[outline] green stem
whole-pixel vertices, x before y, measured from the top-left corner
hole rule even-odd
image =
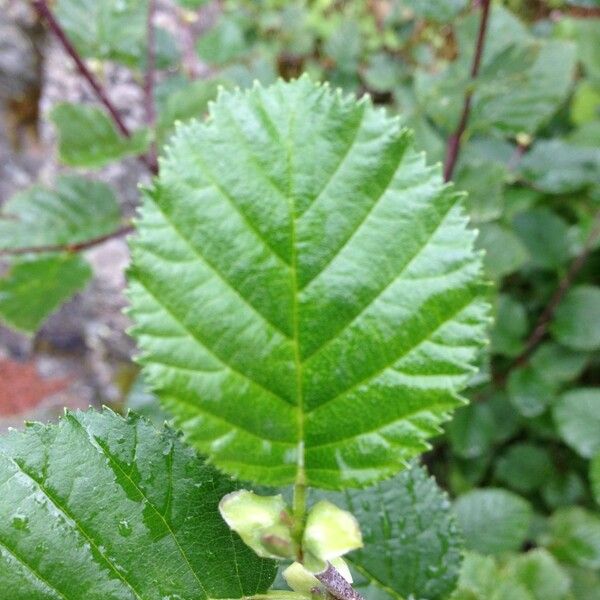
[[[300,548],[304,529],[306,517],[307,501],[307,487],[303,480],[303,477],[298,477],[293,489],[293,513],[295,525],[294,526],[294,536]]]

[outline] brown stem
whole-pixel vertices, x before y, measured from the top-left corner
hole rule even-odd
[[[554,293],[545,308],[540,315],[535,327],[526,342],[524,350],[516,358],[509,368],[509,370],[524,366],[534,351],[546,335],[557,308],[574,282],[575,279],[585,264],[596,244],[600,238],[600,212],[598,212],[595,220],[596,222],[589,235],[580,254],[573,260],[564,276],[559,283]]]
[[[55,17],[48,5],[47,0],[33,0],[32,5],[42,19],[44,19],[53,33],[59,41],[65,51],[71,58],[74,62],[80,74],[88,83],[93,90],[97,98],[104,106],[113,120],[117,128],[123,136],[129,138],[132,134],[114,105],[107,95],[103,87],[89,69]],[[155,163],[143,155],[139,158],[149,169],[153,173],[157,173],[158,169]]]
[[[329,563],[327,563],[327,568],[323,571],[315,575],[315,576],[326,588],[330,595],[339,600],[364,600],[363,596],[356,591],[349,582],[344,579],[340,573]]]
[[[155,38],[154,16],[156,5],[156,0],[148,0],[147,23],[147,55],[144,88],[146,117],[146,121],[149,126],[153,126],[156,119],[156,115],[154,99],[154,83],[156,63]]]
[[[80,252],[115,238],[121,237],[133,232],[133,228],[130,224],[107,234],[81,242],[68,244],[44,245],[0,250],[0,256],[16,255],[20,255],[38,253],[61,252],[75,253]]]
[[[154,92],[156,61],[155,34],[154,19],[156,7],[156,0],[149,0],[147,11],[147,47],[146,66],[144,82],[144,98],[146,117],[146,122],[150,128],[154,128],[156,121],[156,109],[155,105]],[[154,141],[150,147],[148,160],[151,162],[153,172],[158,172],[156,142]]]
[[[448,181],[452,178],[461,147],[461,142],[469,119],[471,108],[473,91],[470,85],[465,93],[462,113],[457,127],[453,134],[449,137],[447,147],[446,158],[444,168],[444,180]],[[481,17],[474,55],[470,73],[471,84],[476,80],[479,72],[488,28],[490,4],[490,0],[481,0]]]

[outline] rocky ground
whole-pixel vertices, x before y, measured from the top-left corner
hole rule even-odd
[[[129,322],[122,311],[126,304],[124,297],[124,271],[128,263],[128,250],[125,240],[116,239],[88,251],[87,256],[94,268],[95,276],[88,288],[54,314],[34,337],[18,334],[0,325],[0,429],[22,422],[23,418],[49,418],[64,406],[79,407],[104,404],[121,404],[136,374],[131,358],[134,348],[131,340],[125,332]],[[46,114],[57,101],[94,102],[93,95],[57,42],[46,34],[26,0],[0,0],[0,206],[13,194],[37,182],[51,185],[61,168],[57,166],[55,136]],[[134,127],[143,121],[142,92],[140,84],[127,69],[108,64],[103,70],[103,79],[112,99],[128,125]],[[148,175],[138,161],[131,159],[88,174],[111,184],[119,195],[124,214],[132,215],[138,202],[138,182],[147,180]],[[188,71],[202,76],[203,67],[189,50],[196,32],[191,28],[180,28],[180,15],[168,0],[162,0],[156,15],[157,23],[176,34]]]

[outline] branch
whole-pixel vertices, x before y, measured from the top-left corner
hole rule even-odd
[[[144,82],[144,98],[146,117],[146,122],[149,127],[154,128],[156,121],[156,110],[154,96],[154,91],[156,60],[155,33],[154,19],[156,7],[156,0],[148,0],[147,17],[147,45],[146,66]],[[148,159],[152,166],[152,170],[156,173],[158,170],[156,141],[153,141],[149,151],[149,157]]]
[[[456,164],[460,151],[462,137],[464,133],[469,119],[471,108],[473,91],[470,85],[465,93],[462,113],[457,127],[455,131],[450,137],[448,141],[445,165],[444,166],[444,180],[448,181],[452,178]],[[485,40],[488,28],[490,4],[490,0],[481,0],[481,16],[474,57],[470,73],[471,82],[475,81],[478,75],[484,48]]]
[[[594,248],[595,244],[600,240],[600,210],[596,216],[594,225],[588,237],[580,254],[573,260],[564,276],[559,283],[557,288],[539,317],[535,327],[525,344],[525,348],[509,367],[508,371],[524,366],[534,351],[545,337],[556,310],[573,283],[575,279],[582,269]]]
[[[12,256],[38,253],[61,252],[75,253],[80,252],[115,238],[121,237],[133,232],[133,226],[126,225],[110,233],[81,242],[68,244],[44,245],[0,250],[0,256]]]
[[[364,600],[363,596],[358,593],[346,579],[329,563],[327,563],[327,568],[320,573],[314,575],[326,588],[329,593],[337,600]]]
[[[57,38],[65,51],[73,60],[80,74],[90,85],[99,101],[104,105],[114,122],[117,128],[124,137],[130,138],[132,134],[114,105],[108,97],[104,88],[89,69],[53,14],[46,0],[33,0],[32,5],[42,19],[46,21],[50,29]],[[157,165],[143,155],[139,158],[149,169],[152,173],[157,174]]]
[[[156,119],[156,113],[154,99],[154,82],[156,63],[155,34],[154,17],[156,6],[156,0],[148,0],[147,23],[147,55],[145,76],[144,85],[146,121],[149,126],[153,126]]]

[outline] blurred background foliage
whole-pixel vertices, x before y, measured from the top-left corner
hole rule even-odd
[[[156,26],[152,53],[148,53],[148,2],[143,0],[58,0],[51,5],[65,33],[100,81],[106,61],[127,67],[141,87],[151,59],[158,77],[151,89],[157,115],[124,134],[103,106],[61,102],[48,114],[57,132],[59,163],[78,170],[57,180],[52,187],[35,186],[5,200],[0,210],[0,251],[4,252],[5,274],[0,280],[0,320],[11,327],[35,334],[46,318],[89,281],[93,273],[84,255],[74,252],[129,230],[114,192],[105,183],[89,181],[87,173],[128,156],[143,155],[150,167],[154,143],[160,153],[178,121],[203,117],[219,89],[297,77],[303,73],[357,95],[367,94],[413,129],[416,142],[432,163],[445,161],[449,137],[457,130],[467,94],[471,95],[471,108],[452,181],[468,193],[467,205],[483,251],[495,312],[491,342],[468,392],[472,404],[460,410],[424,461],[440,483],[451,493],[468,552],[455,600],[594,600],[600,597],[600,4],[593,0],[512,0],[493,2],[479,75],[474,82],[470,75],[481,9],[467,0],[181,0],[172,8],[185,35]],[[140,379],[127,386],[125,404],[158,420],[165,418]]]

